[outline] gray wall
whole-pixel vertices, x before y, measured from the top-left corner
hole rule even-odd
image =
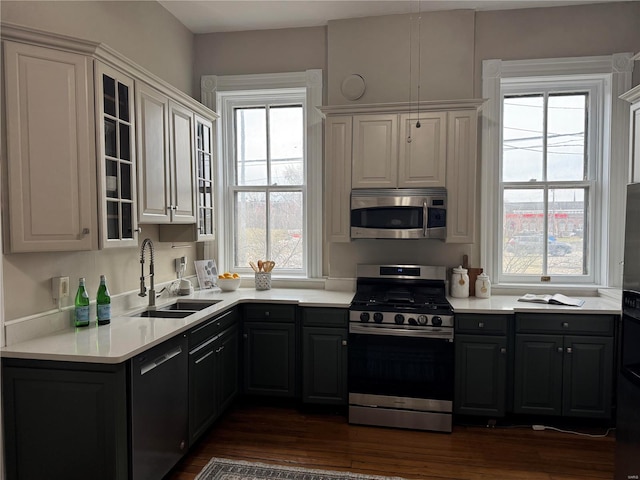
[[[191,94],[193,74],[193,34],[157,3],[148,1],[128,2],[7,1],[3,0],[0,6],[0,20],[73,37],[105,43],[152,73],[185,92]],[[106,274],[112,295],[138,289],[140,269],[138,248],[127,248],[88,252],[13,254],[3,255],[5,322],[56,308],[50,294],[51,277],[70,276],[72,295],[63,302],[63,306],[72,305],[79,276],[86,277],[89,294],[94,299],[101,274]],[[186,254],[189,259],[189,274],[194,274],[195,243],[186,248],[171,249],[171,244],[158,242],[158,226],[142,226],[141,240],[149,236],[156,245],[156,282],[165,282],[176,278],[172,259]]]
[[[2,21],[32,27],[46,31],[104,43],[187,94],[192,94],[193,76],[193,45],[194,35],[161,5],[152,1],[13,1],[2,0],[0,7],[0,17]]]

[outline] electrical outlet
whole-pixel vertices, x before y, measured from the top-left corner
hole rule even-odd
[[[175,270],[178,275],[182,274],[186,268],[187,259],[186,255],[181,257],[175,259]]]
[[[52,296],[54,300],[58,300],[69,296],[69,276],[65,277],[56,277],[52,278]]]

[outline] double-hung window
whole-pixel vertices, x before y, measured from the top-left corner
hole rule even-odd
[[[490,99],[483,113],[482,220],[481,252],[483,263],[499,285],[538,283],[609,285],[615,286],[618,282],[623,221],[618,212],[623,208],[626,167],[625,138],[625,114],[618,98],[630,81],[631,68],[628,53],[615,56],[503,62],[499,60],[485,61],[483,67],[483,97]]]
[[[321,166],[322,132],[321,117],[314,107],[321,104],[322,93],[321,72],[316,70],[298,73],[217,77],[208,77],[215,86],[215,106],[221,117],[218,123],[219,160],[216,186],[220,208],[217,212],[219,239],[217,257],[222,270],[250,273],[249,262],[272,260],[276,265],[273,275],[281,277],[319,277],[321,272],[322,226],[322,170]]]

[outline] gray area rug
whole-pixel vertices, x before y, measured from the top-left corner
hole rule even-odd
[[[364,475],[347,472],[330,471],[301,468],[297,467],[283,466],[218,458],[212,458],[202,471],[198,474],[195,480],[269,480],[273,479],[284,480],[397,480],[404,480],[397,477],[388,477]]]

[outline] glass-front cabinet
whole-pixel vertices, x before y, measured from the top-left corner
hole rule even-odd
[[[199,115],[195,115],[196,127],[196,146],[197,168],[198,202],[198,240],[203,241],[215,239],[214,204],[213,156],[213,121]]]
[[[100,248],[137,246],[137,224],[136,207],[134,201],[136,197],[135,156],[135,131],[133,105],[134,80],[114,69],[97,62],[96,69],[96,100],[98,147],[98,179],[100,214]]]

